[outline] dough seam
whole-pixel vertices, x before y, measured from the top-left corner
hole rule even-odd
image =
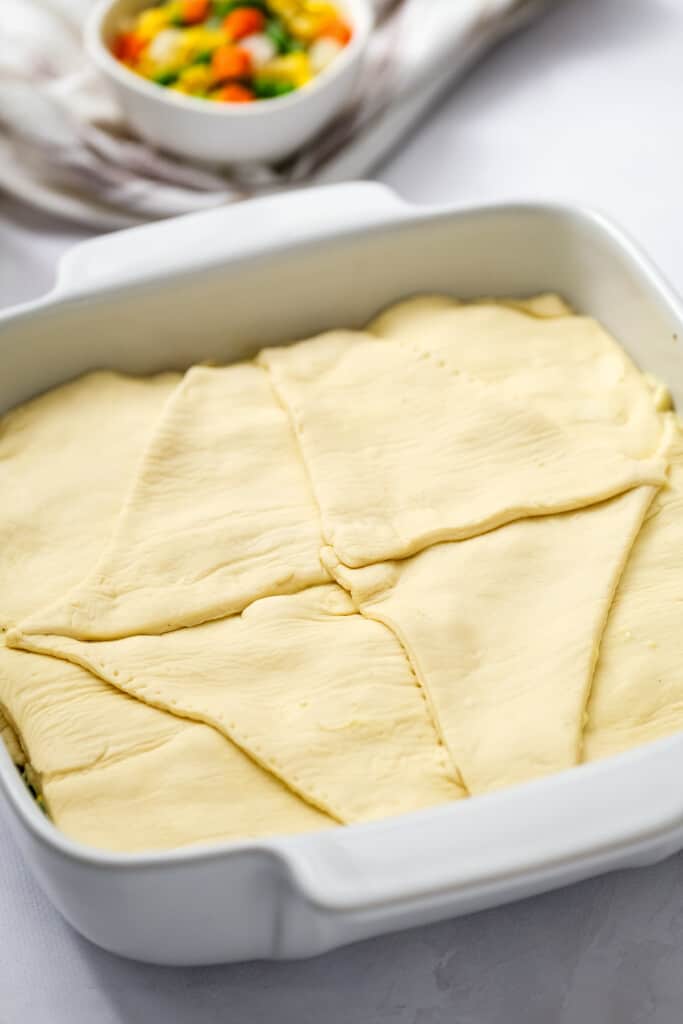
[[[621,559],[613,575],[609,596],[606,602],[601,622],[596,625],[596,632],[598,637],[593,650],[590,668],[587,678],[587,683],[582,704],[582,712],[579,720],[579,734],[576,740],[576,746],[577,754],[576,763],[580,764],[583,760],[584,737],[588,720],[588,708],[600,655],[600,650],[619,586],[637,540],[641,533],[649,512],[660,488],[652,486],[649,503],[644,508],[637,528],[624,548]]]
[[[437,713],[429,692],[425,686],[418,666],[400,632],[379,616],[374,616],[367,614],[359,608],[358,613],[368,620],[375,621],[386,628],[396,640],[399,645],[408,664],[415,685],[424,701],[429,718],[435,733],[438,748],[443,757],[444,765],[450,768],[450,774],[454,781],[462,790],[466,798],[472,796],[467,786],[451,751],[446,742]]]
[[[109,756],[105,753],[99,756],[89,765],[82,765],[57,771],[52,771],[37,773],[43,783],[49,783],[76,776],[98,771],[128,760],[129,758],[154,752],[176,739],[177,733],[172,733],[159,741],[115,754]]]
[[[324,538],[322,515],[322,508],[318,498],[308,464],[305,458],[301,443],[296,431],[292,412],[278,391],[270,367],[253,361],[254,365],[265,372],[274,400],[285,415],[298,457],[300,463],[303,469],[304,475],[307,482],[310,496],[317,510],[317,517],[321,538]],[[321,560],[321,568],[332,578]],[[308,589],[309,585],[301,589]]]
[[[444,751],[448,758],[454,778],[463,791],[466,798],[471,798],[472,794],[458,765],[455,753],[447,742],[437,710],[427,686],[416,655],[411,652],[399,627],[376,612],[367,609],[358,612],[367,619],[379,623],[389,630],[396,639],[400,646],[408,663],[415,682],[423,697],[436,735],[438,744]]]
[[[187,704],[180,710],[176,699],[161,701],[161,691],[153,691],[150,697],[150,686],[137,683],[134,676],[123,676],[119,669],[113,668],[100,659],[87,660],[79,657],[75,652],[60,651],[59,657],[91,672],[95,671],[99,677],[129,696],[184,720],[198,722],[212,728],[221,735],[237,745],[243,753],[303,801],[326,814],[342,825],[350,823],[346,817],[332,807],[327,796],[324,792],[310,786],[303,788],[297,775],[281,767],[275,757],[263,758],[261,745],[251,742],[246,735],[242,735],[233,721],[225,721],[225,715],[209,715],[200,708],[189,708]],[[24,635],[17,629],[8,634],[8,646],[43,654],[39,635]]]
[[[424,702],[430,722],[434,730],[438,748],[443,755],[444,769],[448,763],[451,778],[462,790],[465,798],[472,796],[446,741],[437,712],[428,689],[424,684],[422,675],[416,666],[412,655],[399,630],[379,616],[370,614],[360,606],[353,593],[351,585],[344,580],[343,574],[336,573],[334,565],[328,555],[327,561],[324,557],[321,560],[339,586],[347,592],[357,614],[370,621],[376,622],[388,630],[399,645],[409,668],[414,683]],[[337,564],[341,565],[332,547],[328,546],[325,550],[332,552],[333,558],[337,559]]]
[[[268,363],[261,363],[255,360],[254,365],[265,371],[274,399],[285,415],[293,438],[300,462],[303,467],[305,477],[309,487],[310,494],[317,509],[321,540],[327,545],[332,543],[325,531],[321,501],[317,493],[311,471],[305,456],[299,435],[296,429],[296,421],[293,411],[278,390],[272,368]],[[321,565],[325,568],[321,560]]]
[[[510,506],[503,511],[480,522],[474,527],[455,529],[442,529],[423,534],[415,543],[405,547],[405,551],[401,556],[388,559],[378,559],[351,566],[338,556],[341,564],[350,569],[359,569],[368,568],[386,561],[402,562],[429,549],[444,543],[459,543],[474,539],[514,523],[527,519],[535,519],[581,511],[599,505],[628,493],[641,487],[652,487],[656,490],[663,485],[666,469],[663,465],[657,474],[644,472],[641,477],[616,484],[611,488],[598,492],[588,501],[582,499],[551,507],[540,503],[536,508],[525,508],[521,506]],[[333,540],[329,545],[337,553]]]

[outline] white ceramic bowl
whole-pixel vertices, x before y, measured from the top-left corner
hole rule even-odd
[[[373,22],[370,0],[338,0],[340,7],[354,28],[353,39],[329,67],[301,89],[281,98],[249,104],[225,104],[189,97],[149,82],[132,72],[113,57],[109,47],[121,23],[125,18],[150,5],[150,0],[100,0],[86,22],[85,41],[88,54],[109,82],[127,119],[140,136],[162,149],[187,159],[226,165],[254,161],[276,162],[290,155],[319,133],[348,102],[360,70]]]

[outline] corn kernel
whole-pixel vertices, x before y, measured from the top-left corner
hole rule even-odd
[[[166,28],[170,24],[171,20],[170,14],[167,10],[160,8],[152,8],[141,13],[137,21],[136,32],[140,37],[149,41],[155,37],[157,33]]]
[[[201,92],[199,93],[207,92],[211,85],[211,73],[210,68],[204,65],[196,65],[182,71],[174,87],[180,91],[190,93]]]
[[[261,70],[262,77],[277,81],[287,82],[299,87],[304,85],[314,76],[308,55],[302,52],[298,52],[279,57],[267,63]]]
[[[299,13],[291,19],[291,31],[300,38],[306,40],[310,40],[315,37],[319,23],[319,19],[315,16],[304,13]]]
[[[325,1],[327,0],[308,0],[304,4],[304,9],[309,13],[321,17],[339,17],[339,10],[331,3]]]
[[[227,36],[221,30],[207,29],[200,26],[183,31],[183,39],[179,48],[179,59],[181,64],[190,63],[204,52],[211,52],[226,42]]]
[[[274,13],[280,17],[290,31],[294,31],[293,24],[293,20],[303,9],[301,4],[296,0],[271,0],[270,6]]]

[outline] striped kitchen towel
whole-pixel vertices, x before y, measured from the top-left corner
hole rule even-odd
[[[405,136],[426,110],[487,48],[558,0],[375,0],[377,23],[354,100],[339,118],[301,152],[279,167],[246,165],[226,170],[199,168],[165,155],[130,134],[95,70],[86,66],[80,43],[80,25],[92,0],[3,0],[3,34],[0,40],[0,188],[53,213],[105,229],[190,212],[270,191],[363,177]]]

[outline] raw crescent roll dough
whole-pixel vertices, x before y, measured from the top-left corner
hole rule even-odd
[[[658,493],[636,542],[615,597],[603,638],[589,703],[583,753],[584,760],[592,761],[677,732],[683,725],[683,663],[681,659],[679,639],[683,625],[683,435],[679,421],[672,453],[669,485]]]
[[[38,399],[0,420],[0,629],[0,735],[39,784],[54,821],[72,836],[109,849],[150,849],[218,839],[303,831],[400,814],[554,772],[675,730],[683,718],[683,686],[671,641],[683,595],[683,443],[676,433],[671,487],[652,497],[665,478],[674,417],[661,415],[667,402],[596,323],[571,313],[555,295],[465,306],[433,296],[403,303],[379,317],[367,333],[340,331],[260,355],[258,362],[134,382],[114,374],[93,374]]]
[[[579,761],[584,710],[600,638],[619,576],[655,489],[644,486],[589,509],[553,516],[522,520],[471,540],[437,545],[407,560],[352,571],[336,563],[331,548],[324,552],[329,568],[347,588],[363,614],[385,623],[399,636],[429,697],[434,719],[470,794],[478,794],[571,767]]]
[[[85,670],[64,660],[4,648],[0,643],[0,702],[5,704],[29,755],[31,777],[39,786],[52,819],[70,837],[104,849],[129,851],[171,848],[193,843],[316,830],[334,825],[331,819],[300,799],[273,776],[263,770],[223,736],[210,727],[178,718],[127,696]]]
[[[635,458],[648,458],[661,443],[662,421],[647,378],[638,370],[618,343],[595,321],[587,317],[563,315],[539,318],[538,300],[513,308],[501,308],[500,303],[480,303],[462,306],[440,297],[423,297],[397,304],[377,319],[369,329],[380,337],[442,359],[449,368],[464,371],[488,384],[494,385],[502,400],[522,401],[563,424],[593,424],[621,450]],[[547,309],[553,297],[547,296],[542,308]]]
[[[187,843],[325,828],[334,822],[299,798],[215,730],[176,717],[132,699],[81,668],[67,662],[6,648],[0,637],[0,718],[4,724],[2,735],[18,762],[27,754],[32,779],[38,784],[54,822],[72,837],[106,849],[137,850],[180,846]],[[0,526],[0,622],[14,622],[32,608],[39,579],[41,599],[49,601],[80,580],[98,556],[111,531],[142,448],[178,378],[172,374],[143,381],[98,372],[56,389],[0,419],[0,488],[3,498]]]
[[[23,625],[26,631],[61,633],[83,639],[105,639],[137,633],[159,633],[234,613],[262,596],[294,592],[329,579],[319,560],[320,536],[319,516],[286,414],[275,399],[265,371],[248,363],[220,369],[197,367],[190,370],[169,403],[149,447],[122,512],[111,544],[90,575],[59,602],[32,615]]]
[[[169,373],[142,380],[107,372],[95,372],[57,388],[7,413],[0,421],[0,619],[0,629],[28,615],[38,603],[48,603],[76,584],[96,561],[113,528],[126,486],[132,477],[146,440],[181,376]]]
[[[410,555],[440,541],[465,539],[520,518],[581,508],[643,484],[662,484],[667,464],[654,450],[641,460],[624,453],[631,433],[625,426],[622,446],[619,431],[599,418],[568,423],[553,419],[524,400],[512,402],[500,397],[500,388],[481,382],[450,364],[439,352],[370,338],[348,332],[334,332],[288,348],[267,350],[258,358],[271,372],[277,392],[290,412],[321,510],[323,535],[342,563],[352,568]],[[499,308],[500,316],[522,315]],[[473,334],[470,344],[487,343]]]
[[[343,823],[380,818],[456,799],[463,795],[448,755],[438,740],[425,700],[399,643],[387,627],[356,614],[348,594],[334,583],[291,596],[270,597],[254,603],[240,615],[157,636],[135,636],[114,641],[82,642],[67,637],[12,634],[11,641],[33,650],[73,660],[144,702],[213,725],[301,796]]]

